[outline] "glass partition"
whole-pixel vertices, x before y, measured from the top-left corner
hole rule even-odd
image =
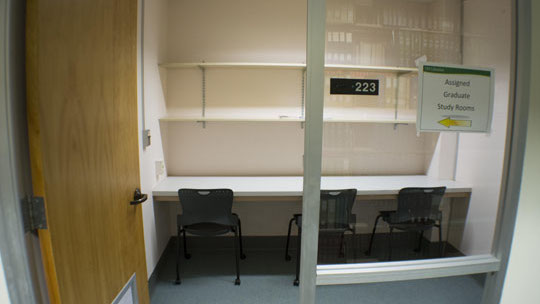
[[[490,254],[493,236],[503,169],[511,59],[511,26],[510,1],[501,0],[496,2],[447,0],[420,1],[414,0],[352,1],[328,0],[326,4],[326,36],[323,139],[322,145],[321,200],[319,227],[318,260],[319,270],[330,269],[324,265],[348,264],[371,263],[474,257]],[[436,132],[425,132],[416,126],[419,101],[419,71],[424,63],[459,68],[487,68],[495,79],[492,122],[487,132],[473,133],[464,128],[448,125]],[[441,102],[434,107],[451,106],[454,112],[444,117],[452,122],[469,119],[454,105],[441,97]],[[339,195],[345,189],[356,189],[355,202]],[[452,94],[458,91],[451,83],[453,77],[449,75],[444,94]],[[444,189],[407,189],[402,188],[438,188]],[[497,25],[492,25],[493,18],[497,18]]]

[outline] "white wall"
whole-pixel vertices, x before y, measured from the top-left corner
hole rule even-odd
[[[168,60],[174,62],[253,62],[305,62],[306,46],[306,16],[307,7],[306,0],[240,0],[226,1],[212,0],[200,1],[170,0],[168,24],[169,33]]]
[[[253,123],[209,122],[204,129],[200,123],[190,122],[168,122],[168,129],[166,158],[169,175],[249,175],[303,175],[302,163],[304,130],[299,123],[285,122]],[[392,124],[365,124],[327,123],[324,127],[323,154],[323,175],[400,175],[425,174],[427,164],[432,157],[434,146],[437,136],[433,134],[418,136],[414,125],[399,126],[395,131]]]
[[[9,297],[7,286],[6,282],[5,277],[2,260],[0,255],[0,303],[4,303],[7,304],[11,303]]]
[[[540,288],[538,288],[538,275],[540,271],[540,263],[538,263],[538,254],[540,250],[540,227],[538,223],[540,216],[540,189],[539,185],[540,177],[540,119],[540,85],[540,60],[537,55],[540,51],[540,3],[532,0],[532,42],[531,59],[530,100],[525,154],[520,195],[515,228],[509,262],[501,300],[501,304],[511,304],[515,303],[526,304],[538,303],[540,296]]]
[[[473,188],[464,235],[460,249],[467,255],[491,253],[491,248],[498,205],[503,163],[509,93],[509,80],[511,61],[511,17],[510,0],[472,0],[463,2],[464,8],[464,28],[463,61],[464,65],[491,67],[495,68],[495,92],[493,116],[491,133],[485,134],[462,133],[459,135],[456,180],[470,184]]]
[[[154,204],[151,194],[153,188],[157,182],[155,171],[155,162],[164,159],[160,128],[158,118],[165,114],[165,103],[158,64],[164,56],[166,41],[165,36],[166,32],[167,0],[145,0],[144,31],[144,97],[145,105],[144,112],[146,124],[146,129],[151,129],[151,145],[143,150],[141,142],[140,153],[140,163],[141,189],[143,193],[149,194],[149,198],[143,205],[143,217],[147,267],[147,275],[151,275],[169,239],[168,221],[164,222],[159,219],[168,217],[168,206]],[[139,112],[142,113],[142,107]]]

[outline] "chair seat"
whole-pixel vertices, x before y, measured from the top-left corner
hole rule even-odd
[[[401,230],[406,230],[404,231],[410,230],[419,231],[424,230],[428,230],[432,228],[436,225],[436,222],[432,220],[425,220],[427,221],[413,222],[408,222],[394,223],[388,222],[389,226],[396,229]]]
[[[189,233],[194,235],[205,236],[212,236],[225,234],[231,231],[231,227],[214,223],[199,223],[190,225],[184,227],[185,231]]]

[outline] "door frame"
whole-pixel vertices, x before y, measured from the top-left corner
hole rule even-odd
[[[512,0],[513,18],[512,29],[515,45],[512,51],[511,81],[510,96],[508,131],[505,153],[506,157],[505,170],[503,174],[503,182],[501,186],[501,199],[496,224],[492,249],[492,255],[500,260],[500,271],[489,274],[485,281],[482,303],[484,304],[500,302],[510,254],[515,227],[520,194],[527,135],[528,116],[530,99],[531,55],[531,35],[532,31],[531,0]]]
[[[31,195],[31,184],[28,179],[30,175],[28,158],[28,138],[26,126],[25,95],[25,66],[24,62],[25,46],[24,42],[25,30],[25,1],[9,0],[0,0],[0,58],[1,62],[0,79],[0,109],[0,155],[4,156],[0,160],[0,200],[2,207],[0,214],[0,250],[8,291],[8,296],[11,303],[40,303],[44,301],[47,295],[43,294],[44,290],[40,283],[40,250],[34,247],[30,248],[27,242],[27,236],[25,232],[21,204],[25,197]],[[30,244],[35,245],[35,235],[30,235]]]

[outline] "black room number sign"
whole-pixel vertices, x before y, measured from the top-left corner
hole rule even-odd
[[[331,78],[330,83],[330,94],[353,95],[379,95],[379,79],[355,79],[335,78]]]

